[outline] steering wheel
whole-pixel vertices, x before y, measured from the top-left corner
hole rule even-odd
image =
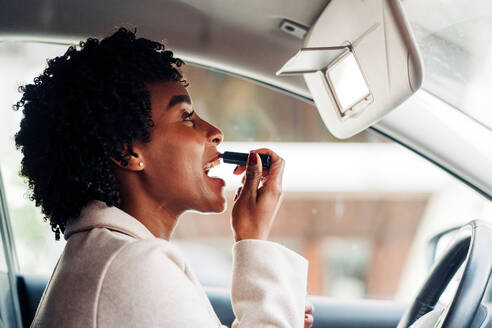
[[[454,275],[464,262],[464,271],[455,294],[440,316],[437,324],[432,327],[444,328],[469,327],[473,320],[483,298],[492,270],[492,228],[488,223],[475,220],[463,226],[457,233],[453,241],[444,254],[434,265],[430,274],[411,305],[401,319],[397,328],[406,328],[415,323],[420,317],[433,310],[441,295]]]

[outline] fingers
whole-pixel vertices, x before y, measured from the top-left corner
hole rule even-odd
[[[309,328],[313,325],[314,321],[313,313],[314,311],[314,307],[312,303],[306,300],[305,309],[304,328]]]
[[[246,166],[243,166],[237,165],[233,171],[233,174],[236,175],[240,175],[246,171]],[[264,177],[268,175],[269,174],[269,170],[264,168],[262,168],[262,176]],[[244,183],[244,175],[241,183]]]
[[[233,173],[233,174],[238,175],[242,174],[246,169],[246,166],[243,166],[237,165],[234,170]]]
[[[280,163],[278,162],[283,162],[283,159],[279,157],[276,153],[267,148],[259,148],[259,149],[251,150],[259,154],[265,154],[270,155],[271,159],[272,159],[270,168],[274,163],[276,163],[277,167],[278,167]],[[246,165],[238,165],[233,169],[233,174],[238,175],[240,175],[246,171]],[[263,174],[264,176],[268,174],[269,173],[269,169],[263,168]]]
[[[262,187],[260,192],[262,193],[266,192],[277,197],[282,194],[282,180],[284,168],[284,160],[268,148],[260,148],[252,151],[252,152],[270,155],[272,161],[269,169],[263,169],[261,163],[260,157],[256,154],[258,166],[255,166],[257,170],[248,171],[248,164],[244,166],[237,165],[232,174],[239,175],[246,171],[246,175],[242,179],[241,183],[244,185],[248,179],[248,175],[260,174],[260,179],[256,178],[249,181],[255,183],[247,187],[249,191],[249,187],[254,187],[256,192],[258,188],[260,181],[263,182]],[[251,155],[249,155],[248,162],[251,157]],[[257,173],[259,169],[261,173]]]
[[[243,186],[239,187],[234,198],[234,201],[236,201],[240,194],[243,187],[241,187]]]
[[[310,314],[305,314],[304,324],[304,328],[308,328],[312,327],[313,323],[314,323],[314,319],[312,315]]]
[[[250,152],[248,159],[248,162],[246,168],[246,176],[245,180],[241,194],[250,196],[254,199],[256,199],[257,191],[262,175],[262,169],[261,160],[259,156],[256,152]]]
[[[276,160],[277,162],[282,159],[275,153],[269,149],[267,148],[260,148],[258,149],[252,150],[250,151],[255,152],[259,154],[265,154],[270,155],[271,159],[272,159],[271,163],[273,164]],[[233,174],[238,175],[242,174],[246,169],[246,165],[238,165],[233,169]],[[269,169],[263,168],[264,173],[268,173]]]
[[[305,306],[305,313],[308,314],[312,314],[314,310],[314,308],[312,304],[313,303],[307,302]]]
[[[268,171],[268,178],[264,181],[263,186],[263,190],[271,192],[274,194],[281,194],[282,190],[282,180],[285,163],[283,159],[275,153],[269,149],[265,148],[261,148],[253,151],[260,153],[270,155],[271,159],[271,163],[270,167]]]

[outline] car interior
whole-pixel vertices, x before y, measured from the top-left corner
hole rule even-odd
[[[274,232],[276,240],[302,253],[309,260],[308,297],[315,307],[313,327],[347,328],[364,327],[492,327],[492,254],[492,101],[489,96],[492,83],[492,4],[486,0],[469,1],[411,0],[360,0],[264,1],[184,0],[104,1],[4,0],[0,4],[0,84],[2,91],[0,122],[0,192],[0,327],[29,327],[63,244],[53,245],[51,231],[34,205],[24,196],[27,188],[17,176],[19,161],[12,137],[18,127],[19,114],[10,107],[19,99],[16,89],[36,76],[49,59],[89,36],[104,37],[121,25],[136,30],[140,36],[162,41],[187,63],[185,70],[196,107],[203,108],[203,116],[225,127],[224,150],[246,151],[254,146],[266,145],[285,155],[290,170],[285,182],[286,194]],[[213,217],[215,230],[207,227],[196,212],[183,217],[175,234],[176,243],[190,259],[222,324],[230,326],[234,319],[229,290],[230,242],[227,212]],[[234,179],[221,165],[216,173]],[[41,228],[35,226],[23,217],[36,218]],[[227,192],[229,201],[233,196],[235,181]],[[210,263],[224,271],[206,271]]]

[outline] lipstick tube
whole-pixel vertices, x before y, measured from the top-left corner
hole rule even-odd
[[[246,166],[247,160],[249,155],[248,153],[230,152],[227,151],[222,154],[222,158],[224,163]],[[267,169],[270,167],[271,161],[271,156],[266,154],[259,154],[262,163],[262,167]]]

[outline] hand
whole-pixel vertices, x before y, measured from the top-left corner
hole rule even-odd
[[[234,174],[238,175],[246,171],[245,177],[243,179],[243,186],[238,189],[235,199],[235,203],[232,210],[232,227],[235,240],[238,241],[244,239],[256,239],[267,240],[277,211],[281,202],[282,190],[282,179],[284,168],[284,160],[272,151],[265,148],[251,151],[246,166],[239,166],[234,170]],[[271,156],[271,164],[269,169],[263,170],[258,153],[267,154]],[[260,182],[262,182],[262,186],[260,188]]]
[[[314,308],[313,304],[308,301],[307,300],[307,304],[305,306],[305,311],[304,328],[308,328],[312,327],[314,320],[312,313],[313,315]]]

